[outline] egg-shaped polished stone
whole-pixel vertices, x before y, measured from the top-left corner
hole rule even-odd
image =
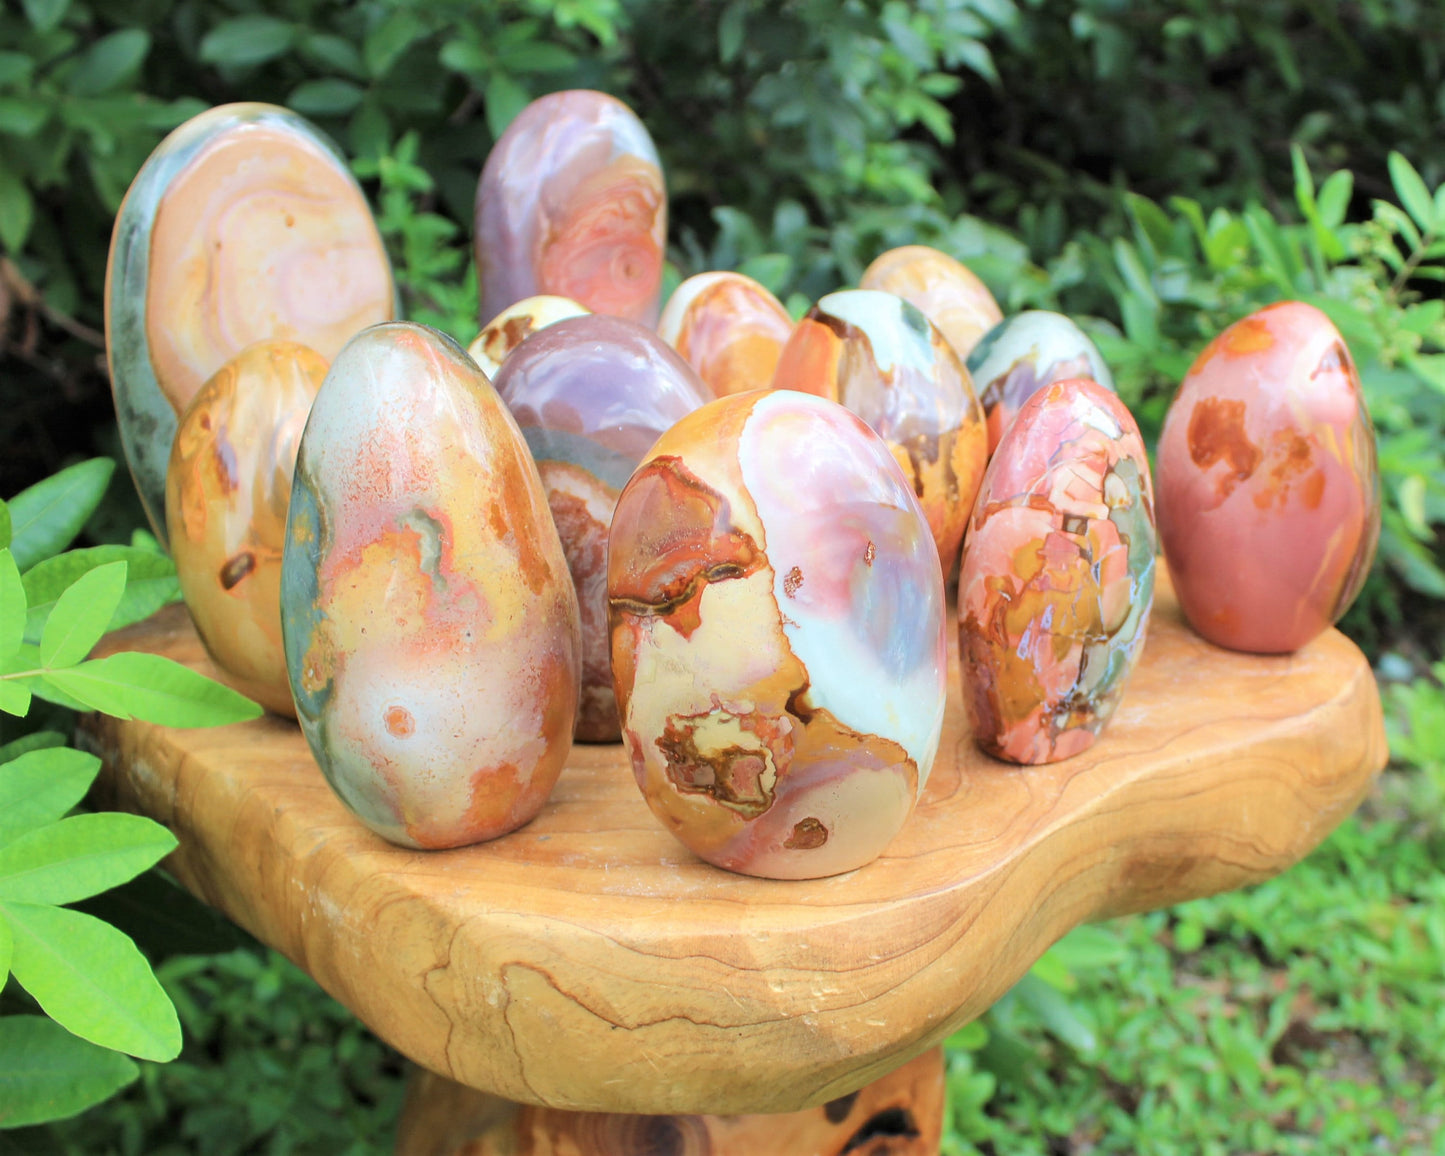
[[[287,514],[298,447],[311,405],[328,369],[327,362],[317,352],[295,343],[275,341],[253,344],[225,365],[197,392],[179,422],[167,475],[166,510],[168,533],[181,591],[199,634],[223,680],[276,713],[295,717],[281,634],[280,589]]]
[[[773,382],[774,388],[802,391],[839,402],[863,419],[888,445],[918,497],[927,518],[945,574],[953,574],[966,524],[987,460],[987,439],[983,414],[965,366],[938,329],[915,306],[890,293],[850,289],[825,296],[798,323],[781,356]]]
[[[1370,569],[1380,531],[1380,496],[1374,432],[1351,355],[1335,326],[1315,306],[1281,301],[1232,324],[1205,348],[1186,375],[1166,418],[1158,448],[1160,532],[1181,607],[1192,626],[1210,641],[1237,650],[1274,654],[1298,649],[1339,619],[1357,595]]]
[[[860,279],[859,288],[888,292],[903,298],[918,307],[944,335],[961,359],[966,359],[984,335],[1003,319],[1003,314],[991,293],[981,280],[961,262],[934,248],[920,245],[909,245],[886,251],[871,263]]]
[[[148,516],[162,541],[165,537],[165,475],[178,418],[203,383],[245,348],[261,340],[287,340],[308,346],[329,361],[360,328],[394,317],[395,292],[386,251],[364,195],[339,150],[306,120],[282,108],[253,103],[218,106],[187,121],[163,140],[136,175],[116,218],[109,254],[104,297],[107,353],[122,445]]]
[[[519,430],[486,378],[455,342],[421,325],[396,322],[364,330],[339,353],[316,399],[299,450],[283,560],[282,609],[286,655],[299,721],[318,763],[339,796],[367,826],[392,842],[419,848],[455,847],[503,835],[531,819],[546,801],[570,750],[577,706],[580,640],[576,597],[537,472]]]
[[[522,110],[496,142],[484,166],[476,198],[474,248],[479,275],[481,318],[493,317],[522,298],[546,293],[571,298],[594,312],[617,315],[655,326],[658,316],[666,238],[667,200],[658,153],[643,124],[624,103],[599,91],[575,90],[545,95]]]
[[[887,446],[855,416],[833,402],[789,391],[739,394],[712,402],[675,424],[653,447],[619,498],[610,533],[608,576],[613,673],[624,736],[639,786],[655,815],[698,856],[733,871],[774,878],[816,878],[860,867],[881,853],[909,816],[931,770],[943,721],[946,665],[943,580],[926,519]]]
[[[494,383],[503,362],[524,340],[539,330],[563,320],[588,314],[589,310],[569,298],[547,295],[540,295],[521,300],[504,310],[485,325],[466,351]]]
[[[496,388],[518,423],[537,464],[579,599],[582,627],[582,679],[576,739],[609,743],[621,738],[610,669],[606,590],[608,532],[617,498],[638,463],[667,429],[712,398],[689,366],[653,332],[634,322],[596,314],[561,321],[527,339],[508,359],[496,378]]]
[[[1009,317],[994,327],[979,342],[966,361],[988,421],[989,454],[994,453],[1005,430],[1031,395],[1048,383],[1073,378],[1091,378],[1109,390],[1114,391],[1113,376],[1092,341],[1071,319],[1055,312],[1028,311]]]
[[[769,387],[781,352],[793,329],[793,320],[775,296],[754,279],[735,272],[706,272],[689,278],[681,283],[669,299],[658,324],[658,334],[692,366],[716,397]]]
[[[1152,491],[1145,447],[1132,416],[1116,396],[1091,379],[1072,379],[1048,384],[1026,401],[990,462],[970,524],[959,581],[959,630],[964,696],[975,739],[986,752],[1011,762],[1033,764],[1066,758],[1089,748],[1114,712],[1142,648],[1154,590],[1156,539]]]

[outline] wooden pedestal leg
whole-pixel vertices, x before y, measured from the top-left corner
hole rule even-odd
[[[791,1113],[730,1116],[680,1115],[650,1116],[568,1111],[523,1106],[475,1091],[419,1068],[412,1076],[399,1128],[395,1156],[843,1156],[935,1156],[939,1152],[944,1098],[944,1067],[941,1049],[934,1049],[855,1093],[814,1109]]]

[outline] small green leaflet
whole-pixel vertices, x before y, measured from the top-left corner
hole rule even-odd
[[[65,746],[66,738],[61,732],[45,730],[22,736],[0,747],[0,764],[6,763],[34,750]]]
[[[9,548],[12,535],[11,517],[8,504],[0,499],[0,547]]]
[[[173,563],[163,554],[143,546],[104,545],[71,550],[39,563],[25,573],[22,580],[28,604],[26,615],[25,641],[38,644],[46,620],[58,599],[68,587],[85,574],[106,563],[124,561],[128,565],[125,591],[107,627],[108,632],[147,618],[163,605],[179,598],[179,587]]]
[[[0,1129],[34,1125],[70,1117],[106,1099],[139,1076],[138,1066],[125,1056],[75,1037],[58,1024],[41,1016],[13,1015],[0,1018]]]
[[[46,622],[39,645],[41,663],[45,668],[70,667],[83,661],[104,633],[125,589],[127,565],[123,560],[100,566],[83,575],[60,596]]]
[[[28,689],[17,682],[0,680],[0,711],[22,718],[28,714],[31,700],[31,693]]]
[[[90,813],[71,816],[32,830],[0,848],[0,902],[11,902],[62,905],[82,900],[125,882],[154,865],[177,845],[174,837],[164,827],[144,817],[122,813]]]
[[[122,718],[133,718],[170,727],[216,726],[256,718],[262,714],[262,708],[236,692],[162,656],[136,652],[123,652],[83,663],[72,668],[47,672],[42,680],[91,709]]]
[[[10,500],[9,507],[12,523],[12,537],[10,548],[22,573],[38,562],[63,550],[78,534],[103,497],[114,469],[114,462],[106,458],[96,458],[67,468],[33,485]]]
[[[0,848],[26,831],[54,823],[81,801],[100,770],[100,759],[75,749],[61,747],[35,750],[0,764]]]
[[[129,937],[96,918],[60,907],[0,902],[0,916],[8,920],[13,937],[12,974],[48,1015],[82,1039],[142,1058],[165,1062],[179,1054],[182,1034],[175,1010],[147,963]]]
[[[0,988],[4,987],[9,974],[13,946],[11,933],[8,923],[0,915]]]
[[[18,651],[23,640],[27,601],[20,575],[11,551],[7,549],[0,549],[0,660],[8,659]]]

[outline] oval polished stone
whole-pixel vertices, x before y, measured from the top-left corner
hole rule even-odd
[[[282,608],[286,655],[299,722],[318,763],[341,800],[370,828],[393,843],[422,848],[454,847],[503,835],[531,819],[545,802],[570,751],[577,705],[580,641],[576,598],[535,467],[513,420],[485,377],[455,342],[421,325],[394,323],[366,329],[341,350],[317,396],[299,450],[283,559]]]
[[[966,359],[985,334],[1003,319],[1002,311],[984,283],[961,262],[934,248],[920,245],[909,245],[890,250],[880,255],[868,266],[859,282],[859,288],[887,292],[903,298],[919,308],[942,333],[961,359]]]
[[[1210,641],[1237,650],[1275,654],[1298,649],[1339,619],[1357,595],[1370,569],[1380,532],[1380,496],[1374,432],[1351,355],[1334,325],[1315,306],[1281,301],[1234,323],[1209,344],[1188,372],[1167,415],[1158,449],[1160,532],[1182,608],[1191,625]]]
[[[964,364],[938,330],[916,307],[890,293],[853,289],[825,296],[800,320],[780,358],[773,388],[796,390],[837,401],[862,418],[887,443],[923,506],[945,575],[954,573],[964,532],[987,460],[983,413]]]
[[[182,593],[200,636],[223,680],[278,714],[295,717],[282,642],[280,596],[285,529],[298,446],[314,398],[328,370],[327,361],[314,351],[291,342],[262,342],[247,348],[204,384],[180,419],[167,476],[166,511],[170,545]]]
[[[1002,435],[1029,397],[1046,384],[1072,378],[1091,378],[1112,392],[1115,388],[1111,372],[1090,339],[1071,319],[1055,312],[1027,311],[1001,321],[978,342],[967,362],[987,418],[990,455],[995,452]]]
[[[606,563],[608,532],[617,498],[634,469],[662,433],[711,398],[690,367],[654,333],[636,323],[598,314],[562,320],[527,339],[506,361],[496,380],[496,388],[518,423],[537,464],[578,596],[582,626],[581,699],[575,737],[582,741],[611,742],[621,738],[610,669],[606,597]]]
[[[386,251],[366,200],[341,152],[306,120],[284,109],[262,104],[231,104],[205,111],[174,130],[153,152],[132,183],[115,221],[106,273],[105,318],[107,353],[122,445],[148,516],[161,539],[165,540],[165,475],[178,418],[203,383],[240,352],[257,341],[284,340],[306,345],[328,360],[362,327],[394,317],[396,298]]]
[[[706,272],[689,278],[681,283],[668,300],[658,325],[658,334],[692,366],[715,397],[769,387],[782,349],[793,329],[793,320],[777,298],[754,279],[735,272]]]
[[[946,657],[943,578],[923,512],[885,443],[855,416],[832,402],[787,390],[721,398],[687,416],[661,437],[623,490],[614,515],[609,546],[608,579],[613,673],[624,736],[639,785],[652,811],[689,848],[708,862],[739,872],[773,878],[816,878],[857,868],[879,855],[909,817],[929,774],[940,737],[945,701]]]
[[[524,298],[501,312],[486,325],[468,347],[467,352],[494,384],[503,361],[525,340],[534,333],[561,320],[588,314],[589,310],[568,298],[546,295]]]
[[[1114,712],[1142,648],[1154,590],[1156,540],[1152,494],[1146,450],[1132,416],[1117,397],[1091,379],[1074,379],[1049,384],[1029,398],[1005,434],[986,474],[970,525],[959,582],[959,627],[964,696],[975,738],[984,751],[1012,762],[1034,764],[1064,759],[1089,748]]]
[[[623,102],[598,91],[576,90],[549,94],[529,104],[503,132],[485,162],[476,198],[474,248],[479,276],[481,317],[492,317],[522,298],[546,293],[571,298],[594,312],[621,316],[654,326],[658,316],[666,238],[667,200],[658,153],[643,124]]]

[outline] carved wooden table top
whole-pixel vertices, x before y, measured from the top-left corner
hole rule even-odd
[[[332,795],[295,724],[273,718],[211,730],[176,730],[91,716],[87,721],[116,803],[166,823],[181,841],[166,866],[197,895],[297,962],[381,1037],[420,1064],[459,1082],[518,1101],[565,1108],[634,1113],[792,1111],[838,1098],[911,1059],[989,1007],[1056,938],[1083,921],[1171,904],[1265,879],[1304,856],[1358,803],[1387,757],[1378,692],[1364,655],[1335,630],[1285,658],[1238,655],[1207,644],[1183,624],[1163,568],[1146,649],[1114,721],[1091,752],[1052,766],[1015,768],[979,754],[966,733],[953,629],[950,705],[938,758],[919,809],[882,858],[848,875],[815,881],[771,882],[732,875],[693,858],[648,813],[621,746],[577,746],[550,802],[528,827],[489,844],[440,853],[396,849],[366,830]],[[211,668],[181,606],[109,639],[107,647],[155,650],[208,672]]]

